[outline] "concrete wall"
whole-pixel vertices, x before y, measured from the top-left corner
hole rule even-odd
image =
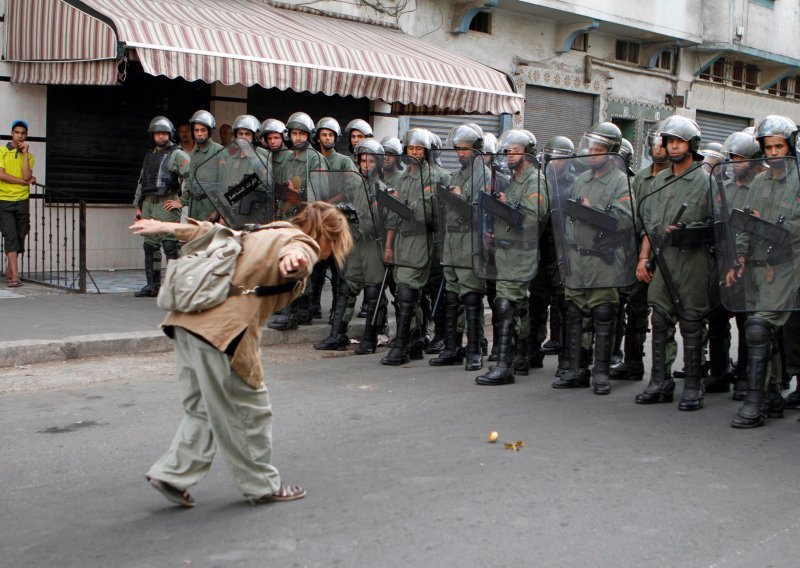
[[[709,44],[715,43],[728,44],[756,50],[777,56],[795,59],[800,59],[800,44],[797,40],[797,31],[800,27],[800,6],[796,1],[736,0],[704,0],[704,43]],[[743,31],[740,36],[737,31]]]

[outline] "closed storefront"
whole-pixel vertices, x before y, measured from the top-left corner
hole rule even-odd
[[[441,139],[444,149],[450,131],[453,127],[467,122],[479,125],[485,133],[491,133],[498,137],[501,133],[503,120],[502,116],[494,115],[451,115],[447,116],[411,116],[401,117],[400,128],[400,134],[401,138],[409,128],[425,128],[438,135]],[[452,153],[444,152],[442,156],[443,167],[449,170],[454,170],[460,167],[456,158]]]
[[[713,113],[698,110],[696,114],[696,121],[701,131],[701,137],[703,142],[714,142],[723,143],[729,134],[739,131],[751,125],[750,119],[736,116]]]
[[[543,147],[550,138],[559,135],[567,136],[577,145],[585,131],[591,127],[595,120],[595,95],[551,88],[527,85],[525,92],[525,104],[524,127],[532,132],[536,136],[539,148]]]

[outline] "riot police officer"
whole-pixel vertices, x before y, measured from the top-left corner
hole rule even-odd
[[[350,158],[355,162],[354,148],[362,140],[366,138],[371,138],[374,136],[372,128],[364,119],[353,119],[346,125],[344,133],[345,137],[348,142],[348,148],[350,152]]]
[[[216,121],[212,114],[205,110],[198,110],[192,116],[189,121],[192,136],[196,144],[190,155],[190,171],[185,181],[184,190],[181,195],[180,201],[175,200],[167,203],[173,208],[188,207],[188,217],[198,220],[210,220],[218,212],[204,191],[202,183],[198,183],[196,176],[198,166],[204,163],[222,149],[221,145],[210,138],[216,126]],[[206,179],[199,182],[216,181],[216,179]]]
[[[528,313],[528,301],[529,287],[538,269],[539,238],[547,213],[547,200],[543,182],[536,166],[536,137],[528,130],[512,129],[505,132],[499,140],[499,153],[504,155],[511,175],[510,183],[503,194],[495,195],[487,192],[479,196],[479,223],[475,224],[479,232],[476,241],[481,243],[477,264],[483,267],[482,275],[495,277],[496,296],[494,302],[498,324],[498,361],[484,374],[476,377],[475,382],[480,385],[501,385],[515,382],[515,373],[512,362],[515,344],[526,344],[530,328]]]
[[[536,281],[544,290],[536,296],[543,296],[549,286],[550,296],[550,340],[540,348],[543,353],[558,353],[558,363],[556,376],[561,376],[568,368],[568,352],[566,348],[566,326],[567,308],[564,289],[558,270],[558,262],[551,221],[549,217],[542,236],[540,268],[545,274],[537,273]],[[564,187],[573,185],[572,161],[563,159],[553,161],[553,158],[567,158],[575,155],[574,143],[565,136],[557,135],[548,140],[542,152],[542,164],[545,169],[549,167],[556,177],[556,183]],[[535,312],[532,308],[532,319],[536,319]]]
[[[337,152],[336,145],[341,135],[341,130],[338,121],[331,117],[324,117],[317,121],[313,137],[315,145],[324,158],[331,173],[327,183],[335,185],[347,182],[349,177],[343,172],[357,172],[358,169],[351,159]],[[333,259],[328,259],[315,265],[310,281],[310,309],[312,318],[321,318],[321,295],[327,271],[330,270],[333,295],[331,315],[329,322],[333,326],[336,318],[335,307],[338,303],[337,295],[342,289],[339,272]],[[318,348],[332,348],[332,344],[324,341],[314,346]],[[338,195],[340,193],[334,189],[333,193]],[[327,345],[327,347],[318,347],[317,345]]]
[[[732,378],[734,383],[733,400],[744,400],[746,388],[746,365],[747,355],[744,324],[746,318],[744,314],[736,314],[736,321],[739,332],[738,362],[737,369],[733,370],[730,364],[730,319],[735,315],[720,303],[710,311],[708,325],[709,361],[710,365],[709,376],[704,379],[706,393],[729,393]],[[753,180],[760,168],[759,162],[753,160],[761,155],[759,146],[753,136],[744,132],[736,132],[727,137],[721,152],[725,161],[712,172],[715,182],[722,185],[725,196],[727,210],[744,209],[747,205],[747,197]],[[721,196],[717,193],[715,206],[721,206]],[[724,261],[718,257],[718,262]]]
[[[402,365],[413,359],[423,359],[422,316],[419,309],[420,291],[428,283],[431,270],[431,255],[433,211],[431,195],[433,183],[429,162],[431,147],[431,135],[426,129],[412,128],[405,133],[403,141],[406,158],[406,167],[395,189],[396,199],[409,209],[405,218],[398,213],[387,213],[384,223],[386,230],[384,261],[392,267],[392,276],[397,287],[396,334],[393,345],[388,353],[380,360],[383,365]]]
[[[287,144],[291,150],[275,178],[276,198],[276,215],[278,219],[288,219],[298,212],[300,205],[309,199],[308,188],[309,172],[327,170],[327,163],[322,155],[310,145],[316,128],[313,121],[305,112],[294,112],[285,123],[288,134]],[[301,296],[288,307],[277,313],[268,324],[270,328],[280,330],[295,329],[298,325],[309,325],[313,322],[310,307],[310,298],[308,292]]]
[[[291,153],[286,147],[285,143],[288,137],[288,132],[284,123],[274,118],[267,118],[261,125],[259,132],[259,138],[263,147],[269,151],[271,155],[273,175],[274,179],[281,180],[285,179],[283,171],[283,164],[289,157]]]
[[[395,137],[386,137],[380,141],[385,153],[383,160],[383,170],[382,174],[384,183],[391,188],[396,187],[397,181],[402,173],[403,169],[402,159],[403,153],[403,149],[401,141]]]
[[[745,307],[749,313],[744,325],[747,347],[746,393],[743,403],[730,425],[735,428],[753,428],[763,425],[767,417],[783,417],[783,401],[780,394],[780,372],[773,368],[780,365],[775,334],[785,325],[792,311],[798,308],[796,267],[798,252],[797,242],[800,231],[800,214],[796,211],[800,187],[796,158],[797,126],[789,117],[770,115],[756,125],[755,136],[769,168],[755,177],[748,195],[748,207],[763,229],[771,230],[760,233],[746,228],[735,237],[739,266],[728,270],[726,281],[728,288],[732,288],[740,278],[744,280]],[[783,239],[777,238],[770,233],[784,235]],[[766,382],[769,375],[773,380]]]
[[[661,129],[662,143],[667,149],[670,166],[656,176],[650,193],[642,197],[639,210],[647,235],[643,238],[636,273],[638,279],[649,284],[647,298],[652,310],[652,368],[650,381],[643,393],[637,395],[636,402],[640,404],[671,402],[675,388],[674,380],[666,374],[666,351],[668,332],[678,323],[683,340],[685,379],[684,388],[678,408],[685,411],[699,410],[703,405],[703,388],[701,377],[703,334],[703,321],[709,310],[708,287],[713,268],[706,229],[710,229],[713,243],[713,227],[707,226],[707,220],[714,217],[708,195],[709,177],[699,163],[704,157],[698,152],[701,136],[700,128],[691,119],[676,115],[665,120]],[[651,272],[651,255],[656,261],[655,273]]]
[[[578,176],[566,193],[558,191],[558,219],[554,215],[553,222],[560,221],[559,235],[564,234],[562,249],[566,264],[561,267],[564,275],[569,274],[569,281],[565,280],[565,298],[567,305],[566,333],[569,368],[552,386],[557,389],[586,388],[591,383],[595,394],[605,395],[611,392],[609,372],[617,310],[619,302],[618,285],[624,282],[626,269],[633,266],[636,250],[631,197],[626,174],[619,171],[627,166],[619,154],[622,137],[619,128],[611,122],[600,122],[584,134],[578,152],[580,163],[590,168]],[[590,375],[581,348],[584,317],[593,319],[595,333],[594,366]],[[556,201],[553,189],[558,188],[548,180],[548,192],[552,203]]]
[[[472,257],[473,205],[479,192],[488,191],[491,175],[480,153],[483,143],[482,133],[467,124],[453,127],[448,137],[447,145],[455,149],[461,168],[450,175],[450,184],[437,186],[437,202],[438,238],[441,245],[440,255],[445,281],[443,299],[437,309],[443,311],[445,322],[445,349],[428,362],[433,366],[447,366],[459,364],[466,355],[465,371],[473,371],[482,369],[482,357],[480,348],[481,330],[481,315],[485,290],[485,281],[475,275],[472,269]],[[465,355],[462,349],[462,338],[458,330],[459,304],[463,304],[466,314],[467,346]]]
[[[150,121],[148,132],[155,144],[154,148],[146,153],[136,190],[133,204],[136,209],[135,219],[153,219],[175,222],[180,222],[180,207],[167,207],[167,202],[178,200],[181,178],[188,176],[190,169],[190,157],[173,142],[175,131],[172,122],[164,116],[156,116]],[[145,274],[147,283],[142,289],[135,293],[136,297],[157,297],[160,286],[160,266],[156,267],[154,254],[163,248],[167,260],[174,260],[178,258],[178,242],[173,235],[144,236]]]

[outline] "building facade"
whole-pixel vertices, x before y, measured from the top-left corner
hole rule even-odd
[[[133,213],[130,204],[142,156],[149,144],[145,130],[150,117],[164,113],[178,125],[199,108],[208,108],[222,125],[245,113],[284,120],[294,111],[303,110],[316,119],[329,114],[344,123],[355,117],[368,118],[378,136],[401,135],[412,126],[427,126],[443,137],[451,126],[463,120],[463,109],[479,113],[468,119],[497,134],[513,126],[529,128],[543,145],[552,135],[567,135],[577,143],[584,130],[599,120],[614,120],[637,150],[637,165],[648,127],[674,113],[696,119],[708,141],[722,141],[729,132],[754,124],[768,114],[783,114],[800,121],[800,14],[795,3],[781,0],[678,0],[645,2],[583,0],[385,1],[368,3],[235,0],[224,3],[232,14],[220,14],[218,23],[246,21],[257,10],[280,8],[288,24],[277,36],[289,35],[307,15],[329,14],[324,31],[307,37],[309,49],[319,48],[317,35],[342,48],[365,46],[360,57],[397,62],[398,69],[383,69],[389,83],[433,54],[452,54],[463,70],[428,82],[427,97],[413,87],[364,92],[355,80],[351,91],[326,88],[288,84],[271,76],[252,82],[259,65],[272,64],[265,50],[250,46],[257,57],[234,56],[242,70],[209,63],[232,55],[199,49],[159,49],[156,39],[132,38],[113,16],[123,0],[29,0],[49,9],[109,23],[119,41],[101,63],[74,55],[44,61],[41,53],[18,54],[24,39],[14,25],[24,0],[0,0],[4,56],[0,66],[0,135],[7,141],[12,119],[28,120],[38,180],[48,186],[76,192],[89,200],[87,243],[90,268],[131,268],[141,264],[141,243],[125,231]],[[460,81],[482,72],[481,65],[499,71],[522,99],[494,107],[458,94],[465,90],[503,91],[498,85],[474,87]],[[181,57],[206,62],[193,76],[188,65],[180,66]],[[154,0],[134,0],[136,9],[159,8]],[[325,64],[335,83],[337,64],[327,62],[313,73],[322,74]],[[33,37],[49,32],[35,27],[25,31]],[[201,3],[177,0],[187,11]],[[435,91],[447,83],[450,91]],[[378,26],[357,27],[372,21]]]

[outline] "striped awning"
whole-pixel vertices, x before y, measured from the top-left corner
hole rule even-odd
[[[516,94],[505,74],[391,28],[360,21],[277,7],[263,0],[8,0],[6,60],[14,62],[14,82],[93,84],[116,84],[117,66],[123,54],[137,57],[147,74],[227,84],[258,85],[266,88],[357,97],[458,111],[499,114],[521,112],[523,97]]]

